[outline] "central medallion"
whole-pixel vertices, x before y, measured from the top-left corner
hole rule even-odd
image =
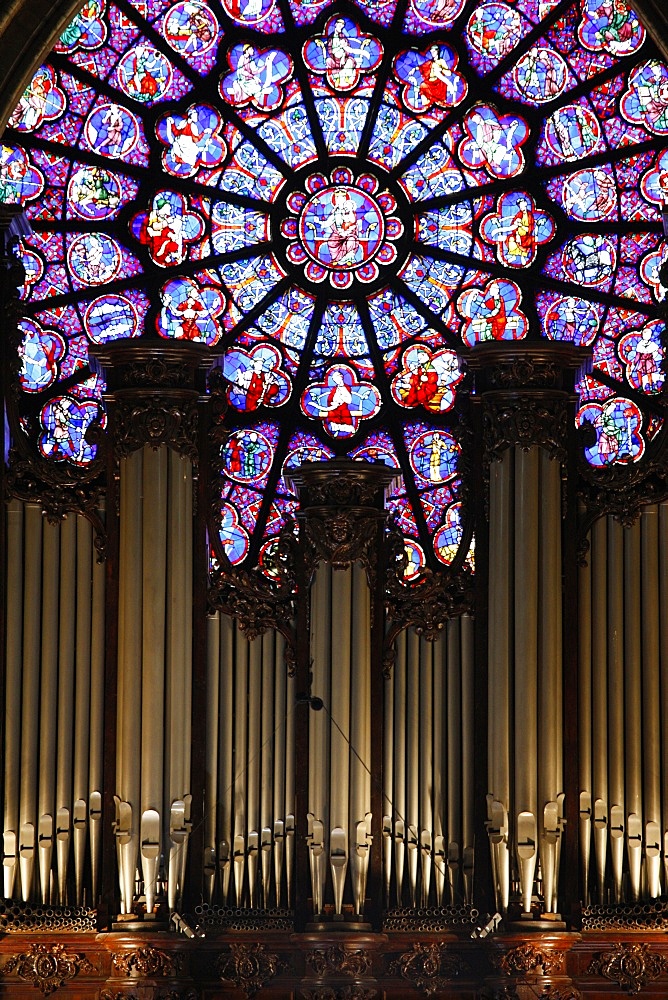
[[[335,187],[329,187],[315,193],[303,208],[299,218],[299,234],[301,243],[311,259],[327,268],[344,268],[357,267],[364,264],[375,256],[382,243],[385,231],[385,222],[381,209],[371,196],[349,184]]]
[[[287,256],[292,265],[303,265],[305,277],[316,284],[328,279],[335,288],[348,288],[356,278],[365,284],[378,278],[381,266],[393,263],[398,256],[394,241],[403,234],[403,225],[396,215],[397,203],[393,195],[387,191],[380,191],[380,181],[371,174],[354,175],[348,167],[338,167],[329,177],[314,173],[305,180],[305,191],[294,192],[286,199],[290,216],[283,221],[281,232],[288,240]]]

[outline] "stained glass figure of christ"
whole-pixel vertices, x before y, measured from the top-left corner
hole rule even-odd
[[[173,338],[210,344],[226,381],[233,421],[222,455],[221,545],[232,565],[260,561],[296,505],[283,473],[300,462],[342,455],[385,462],[403,472],[390,504],[406,540],[409,575],[461,559],[469,543],[460,491],[456,406],[465,354],[479,341],[546,337],[594,347],[594,372],[581,381],[578,420],[594,427],[586,457],[593,466],[636,463],[655,443],[663,422],[651,405],[664,383],[661,265],[667,255],[659,217],[668,186],[668,69],[652,49],[633,11],[618,0],[138,0],[88,0],[20,98],[0,150],[0,190],[4,200],[23,202],[34,233],[24,241],[25,284],[21,380],[23,421],[45,457],[84,466],[96,452],[84,432],[101,411],[101,379],[88,367],[88,344],[129,337]]]

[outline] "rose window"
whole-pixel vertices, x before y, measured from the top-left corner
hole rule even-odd
[[[584,456],[592,468],[635,464],[658,448],[663,424],[664,344],[662,267],[668,254],[659,215],[668,189],[668,75],[631,8],[595,0],[448,0],[207,0],[94,0],[73,20],[18,102],[0,150],[0,196],[23,204],[33,231],[22,242],[25,271],[17,432],[27,435],[44,458],[84,469],[96,456],[92,422],[104,422],[103,382],[89,359],[88,346],[122,338],[161,338],[209,344],[227,386],[229,438],[221,453],[219,562],[250,566],[261,561],[296,508],[285,471],[302,462],[341,456],[384,462],[401,472],[389,506],[406,541],[407,577],[472,560],[470,519],[462,486],[461,402],[472,389],[464,358],[478,342],[549,338],[593,347],[593,367],[578,385]]]

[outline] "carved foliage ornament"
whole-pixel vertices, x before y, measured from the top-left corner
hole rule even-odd
[[[248,998],[252,997],[270,980],[287,967],[280,959],[278,955],[267,951],[263,944],[254,943],[252,944],[231,944],[228,952],[223,952],[216,961],[216,970],[222,981],[234,983]]]
[[[44,996],[48,996],[80,973],[92,973],[96,971],[94,967],[85,956],[78,954],[68,954],[63,945],[32,944],[28,951],[10,957],[0,970],[2,975],[13,974],[41,991]]]
[[[134,978],[164,976],[177,976],[183,973],[185,962],[185,956],[178,952],[168,953],[152,947],[148,946],[130,952],[118,953],[113,956],[113,966],[120,974]]]
[[[114,445],[117,457],[124,457],[146,445],[156,449],[163,445],[167,445],[179,454],[196,462],[198,457],[197,441],[198,421],[198,401],[189,393],[184,393],[185,399],[176,400],[173,395],[151,394],[140,399],[134,394],[127,398],[118,395],[114,411]]]
[[[630,994],[636,994],[644,987],[668,971],[668,962],[663,955],[650,951],[648,944],[618,944],[611,949],[596,956],[589,965],[588,970],[589,975],[599,975],[615,983]]]
[[[563,954],[557,951],[552,952],[541,949],[527,943],[500,954],[492,953],[492,963],[507,976],[532,972],[548,975],[561,972],[563,967]]]
[[[412,951],[404,953],[391,963],[389,969],[390,974],[403,978],[422,991],[428,996],[441,995],[446,987],[447,983],[461,975],[469,968],[459,955],[448,952],[445,944],[414,944]]]
[[[151,1000],[199,1000],[199,993],[193,988],[188,988],[184,990],[172,989],[165,989],[154,992],[152,987],[147,987],[152,990]],[[142,995],[134,991],[130,992],[125,992],[121,990],[112,990],[106,989],[101,991],[100,996],[100,1000],[143,1000]]]
[[[306,963],[310,970],[319,978],[342,974],[357,978],[371,975],[371,957],[361,949],[348,950],[340,946],[333,946],[323,950],[317,949],[306,954]]]
[[[320,558],[332,564],[335,569],[345,569],[358,558],[368,567],[373,567],[375,563],[376,547],[379,520],[384,518],[384,513],[379,517],[369,517],[368,511],[351,509],[324,513],[320,516],[315,516],[311,512],[305,522],[305,540],[311,552],[310,564],[315,565]]]
[[[493,401],[486,397],[483,403],[483,426],[484,458],[485,464],[500,459],[504,449],[517,445],[525,449],[535,446],[543,446],[550,456],[564,462],[567,457],[566,444],[569,428],[567,396],[561,395],[557,397],[520,398],[511,400],[501,399]]]

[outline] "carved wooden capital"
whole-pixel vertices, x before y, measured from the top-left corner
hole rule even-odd
[[[650,951],[649,944],[620,944],[607,951],[600,953],[592,959],[587,971],[589,975],[599,975],[614,983],[630,994],[638,994],[641,989],[668,972],[668,961],[664,955]]]
[[[117,394],[114,410],[114,451],[117,458],[124,457],[146,445],[156,449],[164,444],[196,464],[198,457],[197,437],[198,433],[198,397],[192,394],[175,392],[170,394],[154,393],[141,398],[133,394]]]
[[[416,943],[412,951],[404,953],[390,963],[389,974],[401,977],[429,996],[440,996],[446,988],[447,984],[468,971],[468,965],[460,955],[448,951],[446,944],[436,943],[424,944]]]
[[[79,974],[94,973],[95,968],[84,955],[68,953],[63,945],[32,944],[28,951],[12,956],[5,962],[0,971],[1,976],[14,975],[40,990],[44,996],[48,996]]]
[[[517,445],[527,450],[534,445],[542,447],[554,458],[565,461],[567,454],[565,445],[568,435],[568,399],[565,395],[552,397],[548,396],[526,397],[512,399],[490,395],[483,400],[483,457],[485,464],[500,459],[504,450]]]

